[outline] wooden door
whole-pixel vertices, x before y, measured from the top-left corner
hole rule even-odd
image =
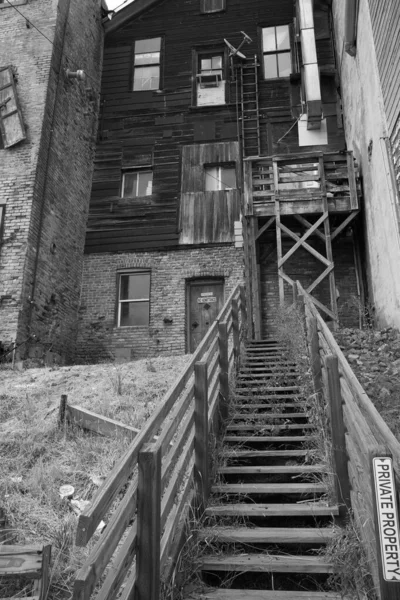
[[[223,287],[224,285],[222,280],[207,280],[202,279],[198,280],[194,280],[188,283],[188,341],[187,345],[190,352],[194,352],[208,330],[215,320],[223,305]]]

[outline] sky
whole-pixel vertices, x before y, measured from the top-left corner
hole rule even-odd
[[[108,7],[111,10],[121,5],[124,1],[125,0],[106,0]],[[135,0],[128,0],[124,5],[120,7],[120,9],[125,7],[126,5],[131,3],[131,2]]]

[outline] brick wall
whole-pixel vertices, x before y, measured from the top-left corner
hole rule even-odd
[[[84,241],[92,174],[93,155],[97,124],[103,38],[99,0],[68,0],[55,3],[51,0],[37,0],[23,7],[23,12],[55,45],[46,40],[33,28],[28,29],[24,20],[11,8],[1,10],[8,24],[0,23],[0,54],[3,65],[12,64],[18,73],[18,92],[29,139],[14,148],[0,151],[0,202],[6,202],[5,232],[0,261],[3,300],[0,312],[0,327],[3,341],[21,341],[34,333],[43,351],[51,349],[69,358],[74,352]],[[68,68],[72,70],[83,69],[88,76],[85,82],[67,79],[64,72]],[[2,44],[11,48],[2,54]],[[27,346],[23,346],[22,352],[27,352]]]
[[[338,308],[340,324],[346,327],[359,327],[359,316],[358,291],[352,238],[342,236],[333,244],[333,257],[335,265],[335,277],[336,287],[340,295],[338,299]],[[260,262],[261,296],[263,327],[263,336],[273,336],[277,329],[277,317],[279,313],[279,296],[276,246],[275,241],[267,244],[260,244]],[[285,265],[285,273],[294,280],[299,280],[305,289],[319,276],[323,269],[322,263],[304,249],[299,249],[289,259]],[[329,308],[330,304],[329,285],[327,278],[318,285],[313,294],[317,299]],[[285,299],[291,303],[293,297],[292,288],[285,282]],[[293,245],[288,240],[283,240],[283,251],[284,255]],[[317,241],[313,240],[311,245],[323,254],[323,249]]]
[[[132,358],[162,355],[178,355],[186,352],[186,282],[193,278],[219,277],[224,279],[224,294],[225,300],[236,284],[243,281],[243,251],[230,246],[219,246],[200,249],[138,253],[89,255],[85,256],[83,276],[81,308],[76,360],[81,361],[94,361],[113,358],[117,348],[130,348]],[[116,328],[115,317],[117,291],[117,270],[131,268],[145,268],[151,270],[150,311],[150,327],[132,327]],[[164,323],[165,318],[172,322]]]

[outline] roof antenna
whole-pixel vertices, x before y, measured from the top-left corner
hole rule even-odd
[[[242,52],[241,54],[240,50],[245,43],[251,43],[252,39],[243,31],[241,31],[242,35],[243,35],[243,39],[238,47],[239,48],[235,48],[228,40],[224,39],[225,44],[227,45],[230,51],[230,55],[229,53],[230,58],[237,56],[243,59],[246,59],[246,57]]]

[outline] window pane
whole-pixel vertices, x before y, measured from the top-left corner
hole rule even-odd
[[[147,326],[149,323],[149,301],[145,302],[123,303],[121,304],[120,321],[120,326]]]
[[[135,42],[135,54],[147,53],[158,52],[161,50],[161,37],[143,40],[139,40]]]
[[[136,194],[137,186],[137,173],[125,173],[123,177],[123,190],[122,197],[136,197],[137,193]]]
[[[265,79],[274,78],[278,77],[277,64],[276,56],[277,55],[274,54],[270,55],[264,55],[264,67]]]
[[[236,169],[233,167],[225,167],[221,168],[221,181],[222,179],[221,189],[236,189]]]
[[[264,52],[268,52],[276,50],[275,32],[275,28],[273,27],[269,27],[271,28],[265,28],[262,30],[263,40],[263,50]]]
[[[222,56],[214,56],[216,57],[212,57],[212,69],[222,69]]]
[[[160,62],[160,54],[159,52],[154,52],[156,53],[135,54],[135,65],[150,64],[159,64]]]
[[[146,90],[159,89],[159,75],[160,69],[158,65],[153,67],[136,67],[134,73],[134,91]]]
[[[150,273],[136,273],[134,274],[120,275],[120,300],[125,300],[148,299],[149,298],[150,282]]]
[[[152,194],[152,185],[153,173],[151,172],[141,172],[139,175],[138,196],[147,196]]]
[[[212,59],[211,57],[209,58],[202,58],[201,61],[201,71],[210,70],[211,70],[212,66]]]
[[[286,25],[282,26],[276,27],[276,29],[277,49],[280,50],[290,49],[289,29],[288,25]]]
[[[291,71],[291,61],[290,52],[284,52],[286,53],[282,53],[278,54],[278,61],[279,77],[286,77],[290,75]]]
[[[206,175],[205,180],[205,191],[215,191],[221,189],[220,185],[219,176],[219,167],[206,167],[205,170]]]

